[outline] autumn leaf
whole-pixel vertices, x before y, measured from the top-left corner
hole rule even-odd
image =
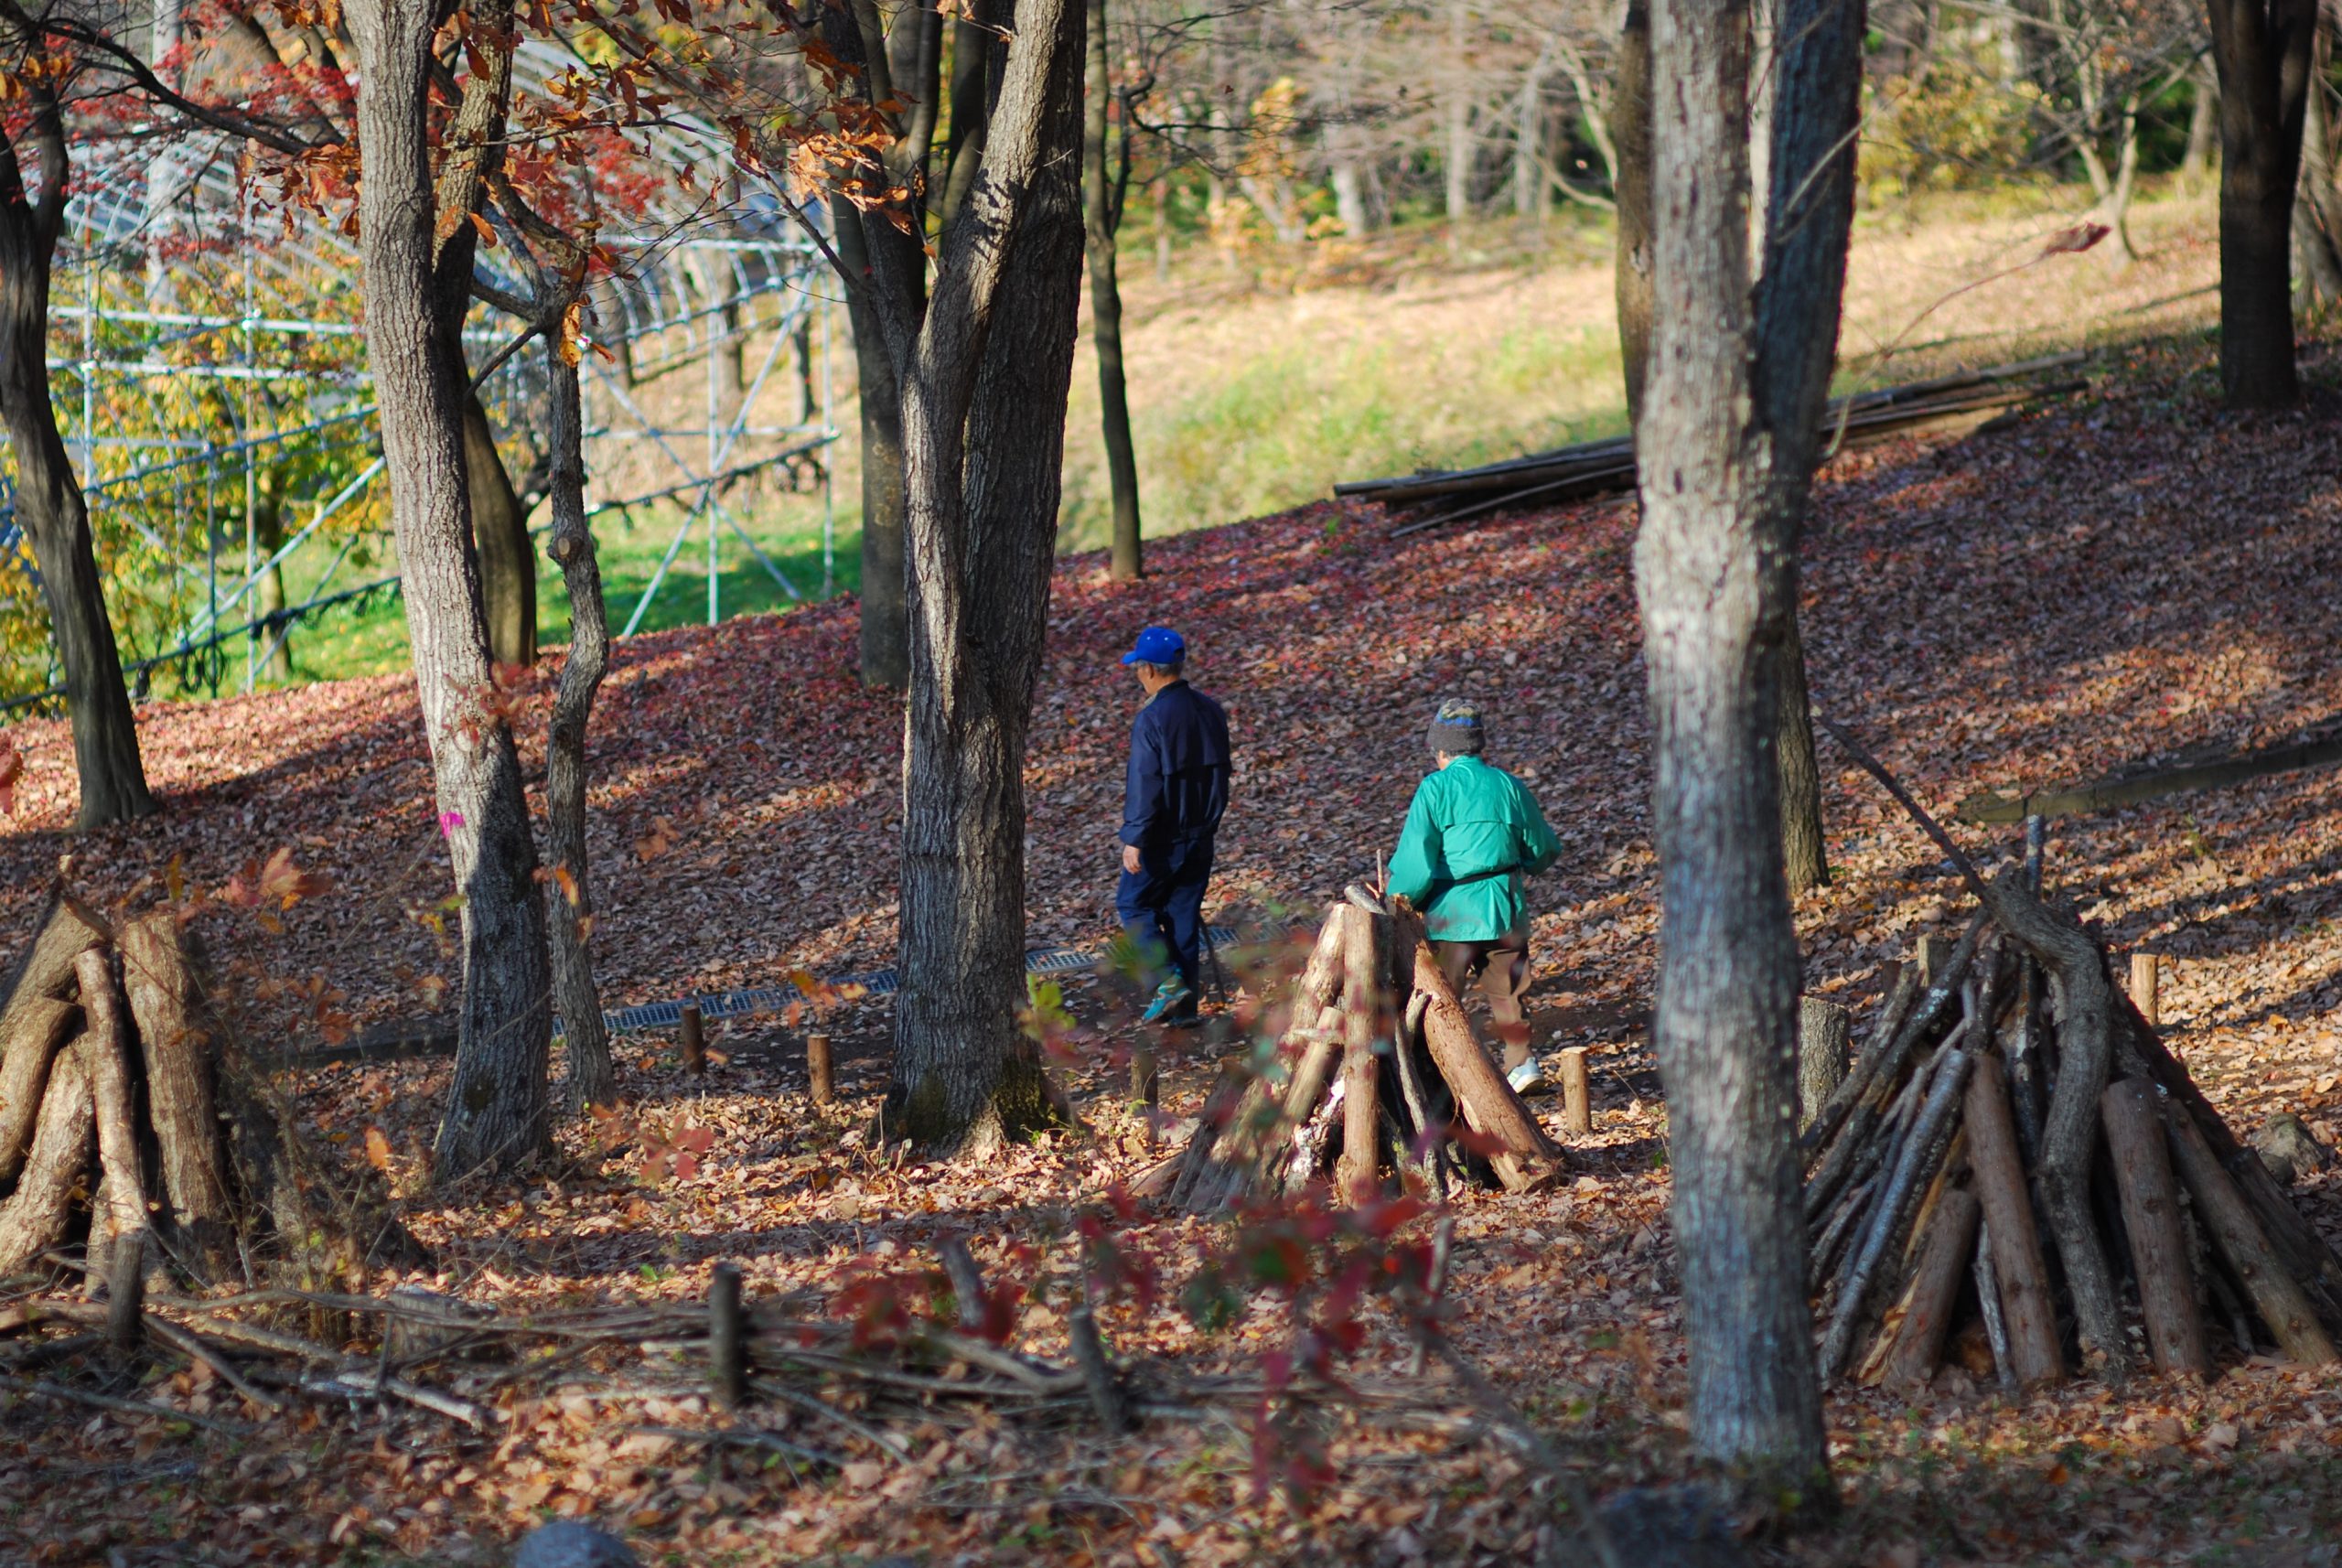
[[[388,1172],[391,1157],[391,1146],[387,1136],[379,1126],[368,1126],[364,1135],[365,1158],[370,1165],[378,1171]]]
[[[23,757],[11,746],[0,742],[0,813],[15,814],[15,788],[24,773]]]

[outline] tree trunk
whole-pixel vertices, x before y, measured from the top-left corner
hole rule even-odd
[[[2178,1194],[2154,1090],[2144,1079],[2131,1077],[2110,1085],[2101,1099],[2102,1112],[2143,1317],[2154,1361],[2159,1370],[2201,1377],[2209,1371],[2209,1363],[2196,1299],[2189,1249],[2181,1219]],[[2174,1115],[2186,1115],[2185,1108],[2175,1108]]]
[[[899,387],[880,324],[859,289],[847,290],[849,324],[855,354],[861,446],[861,500],[859,652],[861,679],[868,685],[901,691],[908,683],[908,611],[905,553],[904,454]],[[872,275],[861,222],[843,220],[835,227],[841,261],[865,279]]]
[[[1627,0],[1617,52],[1609,115],[1609,140],[1617,157],[1613,172],[1617,230],[1614,285],[1625,392],[1630,429],[1639,429],[1652,331],[1652,73],[1649,0]]]
[[[260,668],[268,679],[288,684],[295,677],[290,650],[291,622],[281,618],[290,604],[281,564],[267,566],[257,586],[257,607],[264,625],[253,634],[264,656]],[[253,514],[253,539],[263,558],[273,559],[284,544],[282,487],[281,470],[262,486]]]
[[[1471,104],[1466,84],[1471,77],[1465,59],[1466,16],[1464,0],[1447,0],[1449,56],[1447,78],[1440,91],[1445,139],[1443,164],[1445,209],[1451,249],[1460,243],[1462,228],[1470,216],[1470,188],[1474,153],[1471,122]]]
[[[1059,1114],[1033,1040],[1017,1027],[1024,994],[1024,760],[1032,693],[1044,640],[1083,242],[1080,194],[1083,8],[1078,0],[1027,0],[1018,8],[980,174],[941,244],[938,292],[912,338],[904,266],[886,266],[899,326],[887,328],[900,373],[908,552],[913,604],[900,888],[901,974],[886,1124],[928,1146],[978,1153]]]
[[[1655,828],[1660,857],[1663,922],[1654,1037],[1670,1103],[1674,1227],[1683,1283],[1694,1449],[1757,1486],[1811,1500],[1828,1494],[1826,1454],[1805,1282],[1805,1238],[1794,1144],[1799,966],[1782,867],[1777,769],[1767,763],[1775,730],[1775,647],[1794,605],[1789,559],[1763,532],[1771,454],[1789,432],[1767,434],[1751,423],[1756,338],[1746,257],[1748,20],[1746,1],[1660,0],[1651,9],[1652,376],[1637,424],[1644,521],[1635,553],[1656,742]]]
[[[2293,210],[2316,18],[2315,0],[2209,0],[2212,52],[2218,74],[2221,146],[2219,237],[2221,328],[2220,358],[2224,403],[2231,409],[2290,408],[2301,400],[2294,358],[2290,260]]]
[[[1516,106],[1515,137],[1512,175],[1513,197],[1516,214],[1523,218],[1542,218],[1548,209],[1548,192],[1543,144],[1543,78],[1552,46],[1541,50],[1525,77]]]
[[[2187,134],[2179,172],[2180,186],[2191,195],[2200,190],[2208,173],[2210,153],[2218,122],[2219,99],[2217,69],[2208,58],[2199,61],[2191,75],[2194,88]]]
[[[608,663],[609,636],[596,553],[585,506],[579,373],[554,341],[546,348],[551,392],[550,555],[561,567],[571,610],[572,641],[557,684],[548,737],[546,800],[548,843],[555,872],[548,908],[554,1007],[563,1027],[567,1066],[565,1097],[572,1111],[615,1102],[617,1084],[588,944],[595,920],[587,849],[586,735],[596,695]]]
[[[537,654],[537,614],[534,562],[524,506],[515,491],[496,444],[493,427],[477,392],[464,394],[462,441],[472,526],[490,656],[498,666],[532,667]]]
[[[1117,275],[1116,235],[1121,214],[1121,183],[1109,165],[1109,122],[1112,101],[1105,0],[1087,0],[1088,59],[1085,89],[1083,208],[1093,336],[1100,381],[1101,432],[1108,462],[1112,514],[1110,573],[1114,581],[1132,581],[1143,575],[1138,478],[1123,358],[1122,306]]]
[[[2302,156],[2294,209],[2294,242],[2302,269],[2304,291],[2312,301],[2328,303],[2342,301],[2342,232],[2337,227],[2333,159],[2323,84],[2328,64],[2328,39],[2321,29],[2313,50],[2313,85],[2305,94]]]
[[[1845,1007],[1814,996],[1801,998],[1799,1091],[1800,1133],[1812,1122],[1846,1075],[1850,1066],[1851,1015]]]
[[[435,206],[426,123],[434,15],[381,0],[358,0],[348,12],[360,61],[359,135],[367,175],[360,193],[369,358],[378,401],[408,628],[440,817],[463,907],[464,997],[453,1083],[435,1148],[437,1178],[457,1181],[483,1167],[507,1168],[534,1155],[547,1140],[548,976],[543,906],[521,772],[510,725],[482,700],[492,691],[490,652],[476,561],[467,541],[470,514],[464,449],[464,391],[435,305]]]
[[[0,421],[5,421],[16,463],[14,499],[16,517],[31,544],[65,687],[80,787],[79,832],[146,814],[156,809],[144,777],[134,713],[102,590],[86,506],[56,423],[47,365],[50,271],[70,177],[64,129],[55,100],[47,87],[33,82],[19,94],[26,123],[0,128]],[[28,196],[19,167],[17,142],[28,141],[38,159],[39,188]]]
[[[1774,67],[1776,113],[1770,115],[1766,242],[1756,307],[1761,419],[1775,442],[1764,528],[1785,554],[1790,585],[1783,634],[1770,652],[1777,665],[1775,735],[1786,876],[1792,895],[1827,883],[1829,875],[1802,639],[1797,625],[1799,551],[1838,339],[1855,185],[1854,129],[1858,117],[1865,7],[1823,0],[1788,0],[1775,32],[1783,44]]]

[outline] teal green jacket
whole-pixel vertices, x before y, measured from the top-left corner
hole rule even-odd
[[[1389,870],[1388,891],[1406,897],[1425,915],[1427,936],[1435,940],[1491,941],[1510,932],[1525,918],[1524,876],[1543,871],[1558,858],[1560,846],[1529,789],[1511,774],[1466,755],[1425,778],[1416,791]]]

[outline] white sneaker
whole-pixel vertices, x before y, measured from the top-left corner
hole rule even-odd
[[[1532,1057],[1511,1070],[1507,1076],[1507,1081],[1517,1094],[1525,1096],[1547,1091],[1550,1086],[1537,1059]]]

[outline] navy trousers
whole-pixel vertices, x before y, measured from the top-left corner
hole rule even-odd
[[[1141,871],[1121,873],[1116,896],[1117,915],[1147,971],[1145,978],[1151,985],[1161,980],[1166,959],[1191,991],[1199,991],[1199,961],[1203,938],[1202,905],[1213,862],[1214,844],[1209,837],[1142,851]]]

